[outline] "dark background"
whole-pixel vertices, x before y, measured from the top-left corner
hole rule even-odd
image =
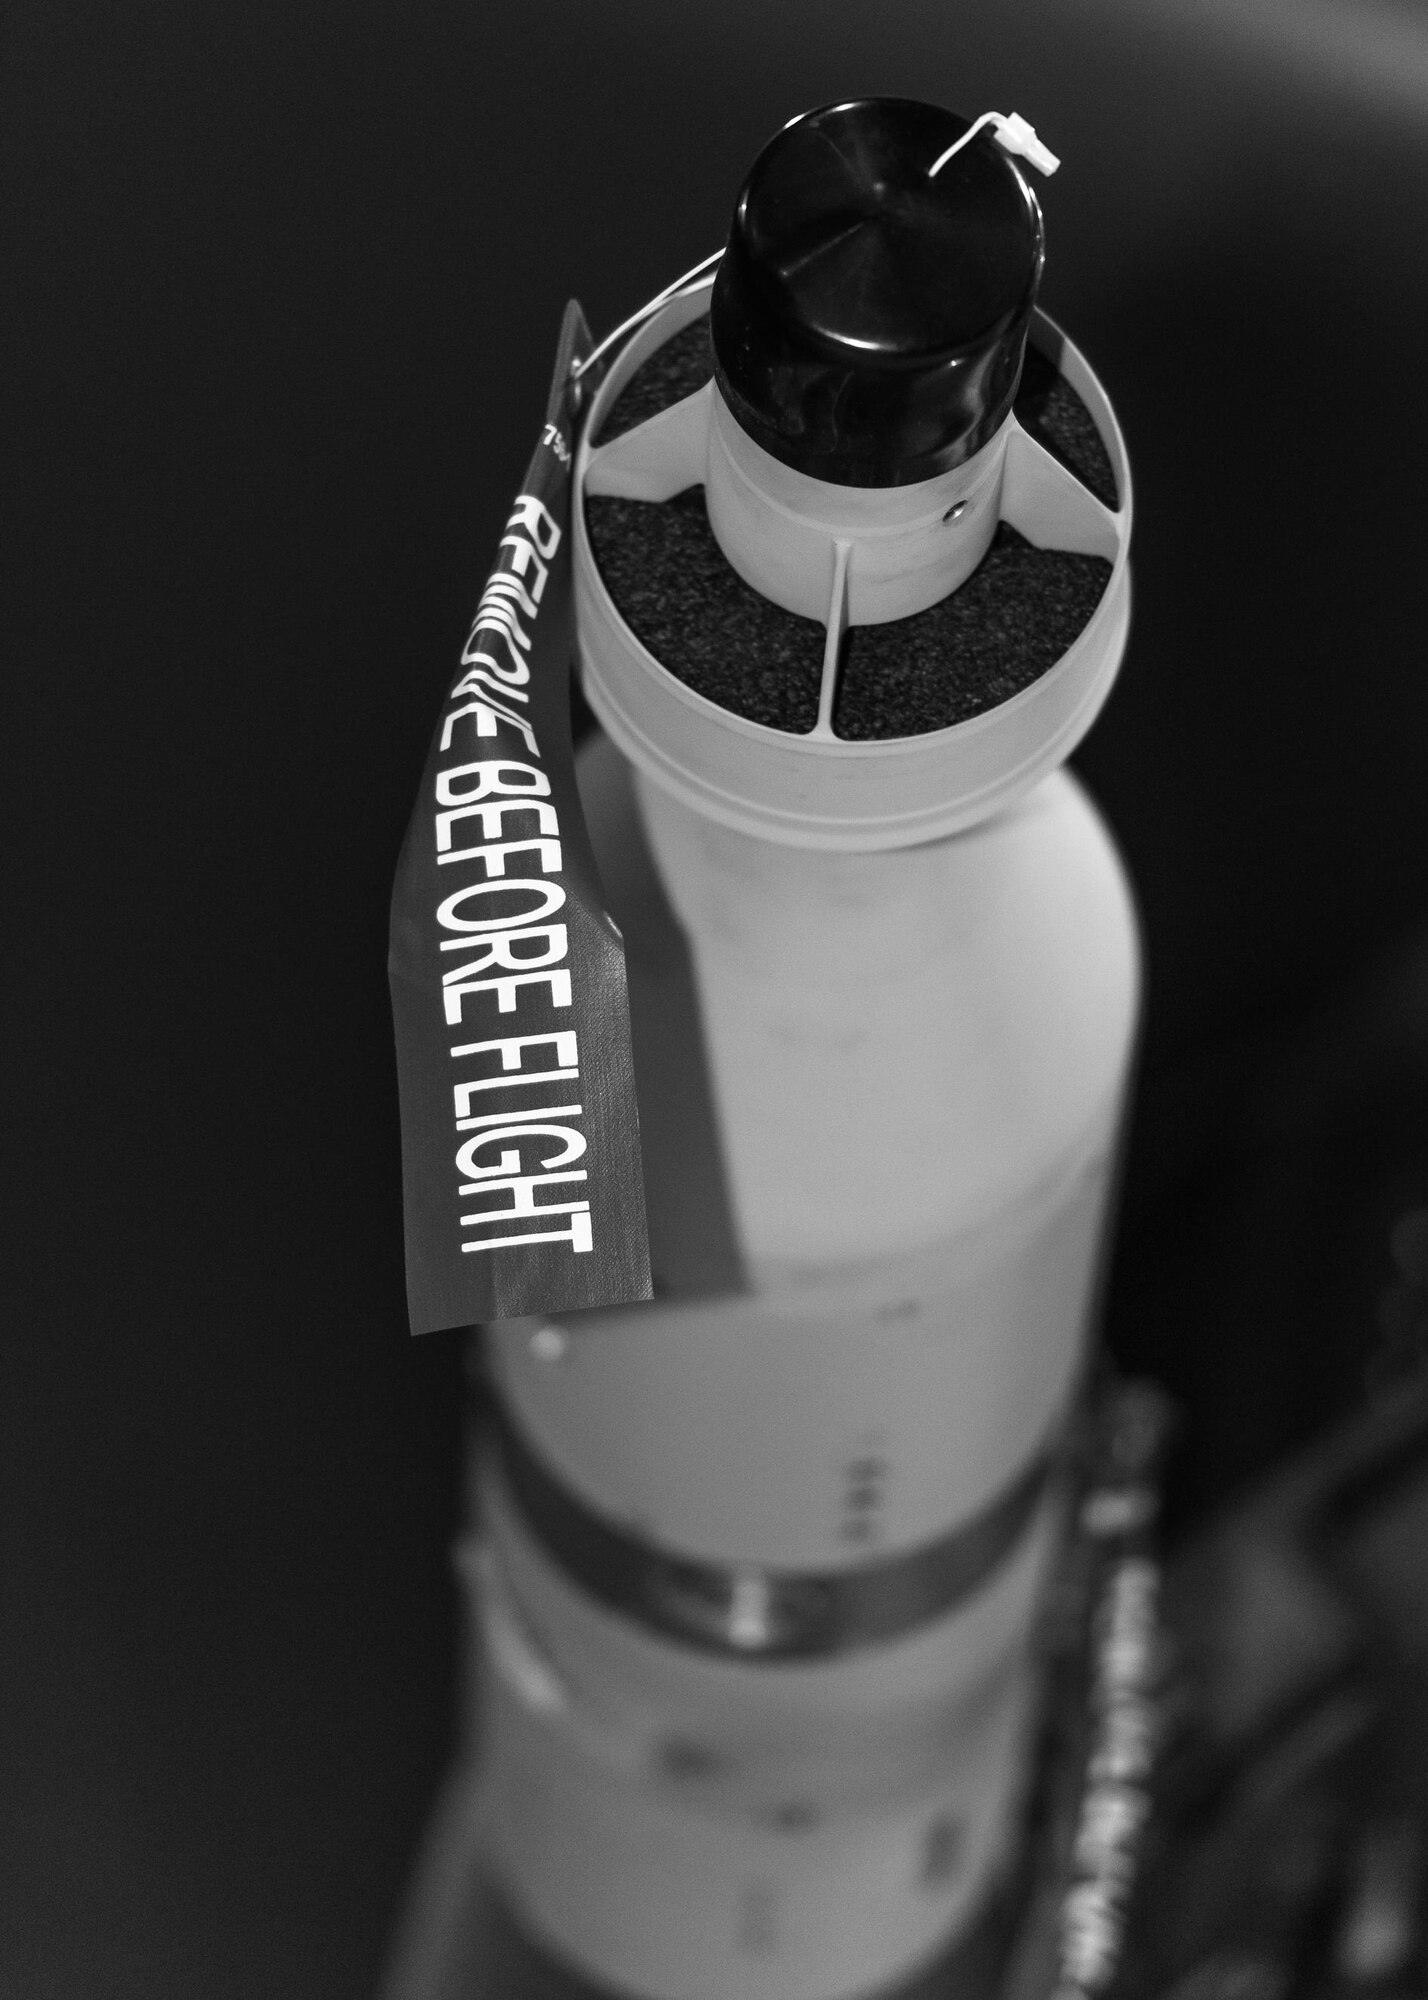
[[[1389,1224],[1428,1195],[1428,687],[1423,638],[1428,18],[1409,4],[1091,4],[539,4],[12,0],[4,22],[6,729],[10,1309],[1,1444],[4,1552],[0,1992],[30,1999],[368,1995],[450,1730],[455,1630],[445,1551],[457,1516],[458,1341],[407,1339],[402,1288],[397,1123],[384,972],[387,888],[433,717],[538,425],[561,305],[574,292],[599,331],[722,240],[734,192],[757,148],[790,114],[836,96],[889,91],[1028,115],[1066,163],[1043,192],[1050,249],[1045,295],[1116,399],[1137,474],[1136,625],[1120,691],[1078,760],[1120,836],[1144,906],[1151,1008],[1108,1322],[1120,1357],[1169,1381],[1185,1405],[1175,1516],[1186,1522],[1357,1400],[1378,1350]]]

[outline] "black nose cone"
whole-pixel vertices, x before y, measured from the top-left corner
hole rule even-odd
[[[844,485],[899,485],[933,477],[975,454],[1003,422],[1014,396],[1043,260],[1043,229],[1039,206],[1017,167],[985,128],[933,178],[927,170],[971,122],[940,108],[904,99],[869,99],[823,107],[792,121],[759,155],[742,190],[712,296],[711,325],[717,382],[737,421],[767,452],[801,472]]]

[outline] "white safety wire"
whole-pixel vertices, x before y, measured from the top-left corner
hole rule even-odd
[[[707,256],[679,278],[672,282],[603,338],[584,359],[572,364],[572,377],[577,381],[616,343],[642,324],[671,300],[717,265],[723,254],[722,248]]]

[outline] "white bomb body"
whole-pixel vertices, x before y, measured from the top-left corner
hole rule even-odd
[[[1139,1003],[1139,951],[1133,903],[1112,839],[1063,760],[1095,717],[1119,666],[1128,625],[1129,480],[1114,414],[1087,363],[1032,307],[1034,272],[998,342],[1033,341],[1090,416],[1110,467],[1116,504],[1095,497],[1009,414],[1016,376],[956,379],[946,393],[980,415],[965,452],[891,479],[809,477],[718,379],[603,444],[602,422],[637,370],[705,309],[698,290],[669,304],[630,342],[597,392],[576,460],[574,529],[578,634],[586,691],[605,732],[582,753],[579,775],[592,844],[626,954],[656,1297],[652,1304],[485,1329],[494,1416],[475,1446],[471,1560],[480,1813],[491,1876],[526,1931],[595,1989],[653,2000],[855,2000],[892,1992],[967,1934],[1005,1873],[1038,1709],[1036,1619],[1066,1517],[1068,1436],[1088,1365]],[[1107,582],[1084,625],[1056,663],[967,721],[886,740],[845,741],[834,725],[848,627],[905,618],[959,587],[1001,520],[1034,544],[1104,559]],[[640,640],[607,588],[583,509],[604,497],[659,504],[705,484],[711,533],[759,595],[826,624],[816,723],[799,735],[737,715],[680,680]],[[1025,251],[1040,271],[1039,215]]]

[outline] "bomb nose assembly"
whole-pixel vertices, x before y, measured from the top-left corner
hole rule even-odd
[[[654,1300],[490,1323],[478,1337],[488,1401],[472,1443],[472,1763],[456,1824],[474,1830],[482,1879],[541,1965],[534,1992],[649,2000],[897,2000],[935,1987],[986,1933],[1014,1872],[1044,1676],[1036,1622],[1075,1513],[1072,1445],[1095,1351],[1095,1309],[1139,998],[1139,946],[1131,895],[1111,837],[1063,761],[1097,715],[1122,661],[1129,615],[1130,474],[1113,410],[1085,359],[1035,305],[1045,248],[1042,212],[1022,169],[1057,166],[1026,120],[877,98],[816,109],[777,133],[749,172],[718,267],[677,283],[582,370],[569,525],[579,666],[600,730],[577,765],[590,842],[624,948]]]
[[[710,319],[716,382],[739,426],[772,457],[811,477],[841,486],[890,487],[926,482],[974,457],[999,429],[1010,409],[1044,258],[1043,220],[1030,186],[988,132],[932,168],[968,125],[948,112],[903,100],[834,105],[792,122],[765,147],[744,185],[712,293]]]
[[[1131,496],[1125,453],[1108,399],[1071,343],[1034,308],[1045,234],[1036,198],[991,129],[903,99],[834,105],[792,122],[763,151],[740,196],[719,270],[664,306],[616,361],[597,398],[579,471],[577,582],[587,693],[614,741],[655,779],[731,825],[787,842],[834,847],[912,844],[964,826],[1005,804],[1065,757],[1101,707],[1125,648]],[[751,613],[735,609],[735,578],[791,619],[762,614],[757,645],[743,643]],[[626,512],[616,533],[601,502],[682,503],[695,518]],[[730,700],[735,650],[756,666],[763,702]],[[670,609],[698,600],[692,618],[669,644]],[[720,719],[689,703],[685,690],[713,697]],[[768,699],[772,658],[779,658],[781,702]],[[778,719],[779,737],[739,725]]]

